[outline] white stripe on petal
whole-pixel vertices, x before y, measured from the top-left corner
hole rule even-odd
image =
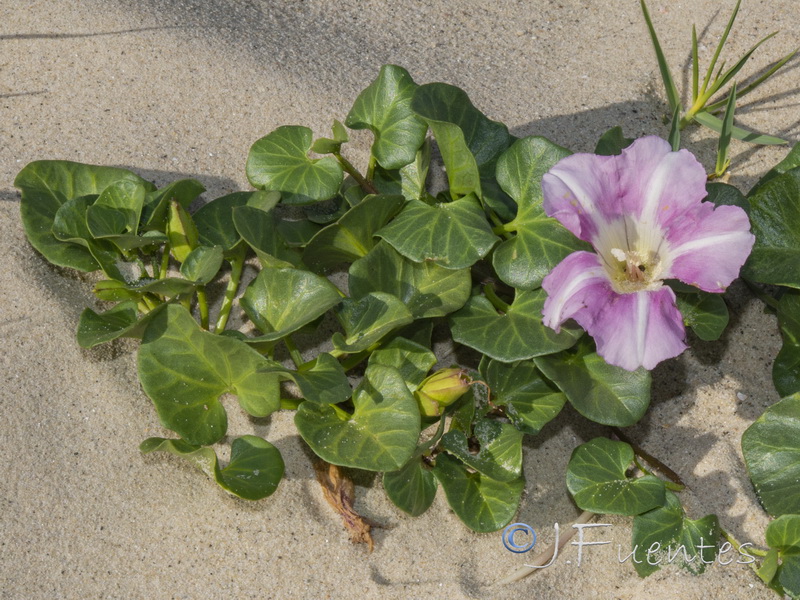
[[[748,231],[735,231],[732,232],[709,236],[692,240],[674,248],[669,252],[673,259],[689,252],[719,244],[734,242],[740,239],[743,243],[751,237]]]

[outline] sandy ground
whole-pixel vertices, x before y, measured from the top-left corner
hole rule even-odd
[[[239,0],[41,0],[22,3],[0,0],[0,340],[0,407],[0,595],[4,598],[523,598],[773,598],[746,565],[715,565],[700,578],[671,567],[643,580],[617,558],[617,544],[629,548],[629,519],[603,519],[613,525],[590,536],[613,544],[586,549],[580,568],[575,548],[567,547],[557,564],[513,586],[489,587],[526,560],[503,549],[499,534],[477,535],[463,527],[440,495],[430,511],[418,519],[407,517],[387,502],[378,480],[359,479],[357,509],[392,528],[376,531],[374,553],[350,544],[337,517],[324,501],[289,413],[277,414],[254,429],[277,445],[287,462],[286,477],[273,497],[252,504],[229,497],[192,467],[163,455],[142,456],[136,446],[147,436],[165,434],[137,381],[134,342],[118,342],[85,352],[76,345],[74,332],[81,309],[94,305],[90,278],[50,266],[25,242],[12,178],[29,160],[60,159],[125,166],[159,183],[195,176],[208,187],[207,199],[247,187],[243,166],[250,143],[282,124],[303,124],[326,136],[333,118],[343,119],[356,96],[386,62],[404,65],[418,82],[442,81],[461,86],[488,116],[507,123],[515,135],[541,134],[576,151],[590,151],[601,132],[619,123],[629,137],[666,133],[656,65],[637,2],[616,0],[390,2]],[[682,496],[693,518],[713,512],[739,540],[760,543],[767,520],[756,501],[744,471],[739,442],[742,431],[776,399],[769,370],[780,343],[774,320],[738,285],[727,294],[733,321],[720,343],[704,343],[655,370],[654,401],[647,417],[628,434],[682,475],[690,487]],[[572,447],[602,432],[568,409],[526,446],[526,493],[517,519],[534,525],[544,543],[552,540],[555,521],[565,525],[578,514],[565,489],[563,473]],[[650,9],[675,72],[687,62],[692,20],[701,34],[701,60],[707,64],[733,2],[652,0]],[[794,0],[745,0],[727,55],[733,60],[769,31],[782,30],[752,61],[749,74],[798,45],[800,22]],[[739,112],[740,123],[798,141],[798,60],[749,98],[756,104]],[[736,142],[732,183],[746,189],[788,151],[784,148],[757,149]],[[696,130],[685,139],[709,169],[714,163],[714,140]],[[370,137],[361,133],[346,149],[353,162],[364,165]],[[242,418],[230,425],[233,433],[252,432],[255,425]]]

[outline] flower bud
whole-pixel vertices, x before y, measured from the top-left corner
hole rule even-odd
[[[422,416],[438,416],[442,414],[442,409],[456,401],[468,391],[472,381],[465,369],[455,368],[445,368],[434,373],[421,382],[414,394],[418,402]]]

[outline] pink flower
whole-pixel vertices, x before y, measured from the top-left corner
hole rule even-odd
[[[609,363],[631,371],[643,366],[650,370],[663,360],[677,356],[686,348],[684,325],[673,290],[663,284],[664,279],[677,279],[707,292],[721,293],[737,276],[754,243],[746,213],[736,206],[717,206],[701,200],[706,196],[706,176],[703,167],[689,151],[672,152],[669,143],[654,136],[637,140],[617,156],[577,154],[562,159],[542,178],[543,208],[548,215],[559,220],[573,234],[592,245],[596,253],[580,251],[567,256],[542,282],[548,296],[543,309],[544,323],[557,331],[567,319],[574,319],[595,339],[598,353]]]

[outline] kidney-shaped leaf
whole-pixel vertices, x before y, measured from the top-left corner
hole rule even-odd
[[[148,324],[138,354],[139,376],[144,391],[153,401],[163,425],[176,432],[189,443],[196,445],[214,444],[226,434],[227,415],[219,399],[225,393],[236,394],[243,409],[253,416],[264,417],[280,408],[279,377],[274,373],[262,372],[262,368],[271,363],[240,340],[203,331],[185,308],[179,305],[169,305]]]
[[[306,271],[290,268],[264,268],[250,284],[240,300],[240,304],[251,320],[265,335],[259,338],[263,341],[277,340],[297,330],[316,319],[341,301],[341,296],[337,288],[325,278]]]
[[[247,500],[259,500],[272,494],[283,476],[284,463],[279,451],[271,444],[258,436],[246,435],[235,439],[232,443],[230,461],[226,468],[220,468],[216,454],[212,448],[194,446],[183,440],[156,438],[149,438],[140,444],[140,450],[144,453],[163,451],[185,458],[215,480],[219,486],[234,495]]]
[[[349,299],[343,300],[337,314],[345,330],[346,337],[337,332],[333,336],[332,340],[335,348],[344,352],[353,353],[365,350],[390,332],[413,321],[413,317],[406,306],[395,296],[380,292],[372,292],[357,300]]]
[[[471,471],[457,459],[445,453],[436,456],[436,462],[433,472],[445,492],[449,505],[460,519],[472,530],[482,533],[496,531],[509,523],[518,509],[522,492],[525,486],[523,478],[503,482],[494,480],[476,471]]]
[[[628,444],[603,438],[596,438],[577,447],[573,452],[567,467],[567,486],[577,505],[583,510],[606,514],[637,515],[665,504],[665,483],[651,474],[638,478],[629,478],[626,473],[633,463],[634,453]]]
[[[532,361],[522,361],[510,363],[484,359],[480,365],[480,371],[491,392],[491,399],[494,404],[504,407],[506,414],[514,426],[523,433],[537,435],[543,426],[557,416],[566,402],[566,396],[549,382],[545,381]]]
[[[412,516],[418,516],[424,513],[431,505],[435,497],[437,489],[437,483],[431,469],[423,465],[421,459],[417,457],[412,459],[400,470],[384,473],[382,482],[385,492],[394,505]]]
[[[426,377],[428,372],[436,363],[437,359],[433,352],[424,346],[406,338],[398,336],[371,353],[368,364],[374,364],[394,367],[400,372],[410,391],[416,390],[418,386]]]
[[[665,505],[636,516],[633,521],[632,543],[634,548],[633,563],[639,576],[645,577],[660,569],[660,565],[679,564],[694,574],[702,574],[708,565],[714,562],[720,533],[718,520],[715,515],[709,515],[697,520],[691,520],[686,517],[680,501],[674,493],[667,491]]]
[[[369,195],[353,207],[336,222],[319,231],[310,241],[304,250],[303,259],[305,263],[315,270],[323,270],[343,262],[351,262],[365,256],[375,245],[373,238],[376,232],[388,222],[400,209],[405,201],[401,195]]]
[[[320,353],[312,367],[308,369],[294,371],[275,364],[264,368],[263,371],[279,373],[282,379],[287,379],[295,382],[299,389],[304,399],[321,404],[336,404],[347,400],[352,394],[348,379],[342,366],[333,356],[327,353]]]
[[[468,466],[497,481],[511,481],[519,478],[522,473],[522,433],[511,424],[489,419],[480,419],[474,426],[473,434],[479,446],[477,453],[474,453],[464,432],[459,430],[451,430],[442,437],[441,442],[442,448],[455,456]]]
[[[150,191],[154,186],[133,173],[123,169],[88,165],[67,161],[35,161],[24,167],[13,183],[21,192],[20,208],[23,227],[30,243],[51,263],[84,271],[95,271],[99,266],[87,248],[59,241],[52,233],[53,223],[57,210],[68,200],[87,195],[98,195],[111,184],[123,180],[140,184]]]
[[[461,269],[469,267],[487,254],[498,240],[492,231],[474,195],[470,195],[454,201],[430,206],[419,200],[412,200],[408,202],[398,216],[389,224],[381,229],[377,234],[395,248],[399,253],[415,262],[431,261],[443,267],[451,269]]]
[[[518,291],[514,300],[506,313],[500,314],[485,296],[473,296],[463,308],[450,317],[451,329],[454,340],[497,360],[505,362],[512,362],[552,353],[571,347],[583,332],[577,328],[563,327],[559,334],[542,323],[542,309],[546,295],[541,289],[532,291]]]
[[[800,167],[797,167],[768,181],[749,197],[752,230],[757,238],[751,254],[742,271],[743,276],[751,280],[769,284],[784,285],[795,288],[800,288]]]
[[[312,130],[301,126],[282,126],[255,142],[250,149],[246,165],[246,173],[251,185],[259,189],[286,192],[296,195],[296,199],[282,198],[285,203],[305,203],[327,200],[336,195],[342,182],[344,172],[335,158],[329,157],[318,159],[311,159],[308,154],[312,144]]]
[[[382,292],[391,294],[399,298],[408,308],[415,319],[444,316],[462,307],[469,297],[471,286],[471,278],[469,269],[457,270],[446,269],[428,261],[420,263],[413,262],[401,256],[387,242],[380,242],[363,258],[353,263],[349,271],[349,289],[352,296],[357,299],[371,292]]]
[[[800,293],[787,290],[780,298],[777,314],[783,340],[783,344],[773,364],[772,376],[775,387],[780,396],[785,397],[800,391]]]
[[[528,290],[540,287],[543,278],[568,254],[588,247],[554,219],[547,216],[542,207],[541,181],[544,174],[570,152],[541,137],[529,137],[516,141],[497,161],[497,179],[501,186],[518,204],[517,216],[510,225],[517,232],[514,237],[501,243],[493,253],[493,265],[501,280],[515,288]]]
[[[563,391],[574,408],[585,417],[601,424],[622,427],[633,425],[644,415],[650,402],[651,373],[642,367],[632,372],[607,363],[584,344],[575,352],[566,352],[555,355],[538,357],[534,360],[538,368]]]
[[[335,406],[313,404],[307,401],[301,404],[295,417],[295,423],[300,434],[316,454],[328,463],[374,471],[394,471],[404,466],[415,450],[420,430],[420,415],[415,401],[398,371],[390,367],[374,365],[367,368],[363,379],[353,393],[354,412],[350,414]]]
[[[137,304],[132,301],[125,301],[102,313],[97,313],[89,308],[84,309],[80,316],[76,336],[79,345],[84,348],[89,348],[122,337],[129,337],[140,338],[144,332],[147,323],[166,307],[166,304],[161,304],[140,318],[138,317]]]
[[[427,129],[427,124],[414,114],[410,106],[414,90],[418,87],[405,69],[394,65],[385,65],[381,68],[379,76],[359,95],[344,123],[352,129],[361,129],[368,128],[375,134],[375,140],[372,146],[372,154],[381,166],[387,169],[397,169],[413,161],[418,148],[422,145]]]
[[[457,197],[474,192],[480,196],[480,177],[494,177],[495,160],[508,147],[512,140],[506,125],[489,119],[473,105],[464,91],[456,87],[442,83],[430,83],[419,87],[415,92],[412,102],[412,109],[432,127],[446,166],[452,196]]]
[[[760,501],[770,515],[777,516],[787,514],[800,513],[800,394],[794,394],[769,407],[745,432],[742,437],[742,448],[745,461],[750,477]]]

